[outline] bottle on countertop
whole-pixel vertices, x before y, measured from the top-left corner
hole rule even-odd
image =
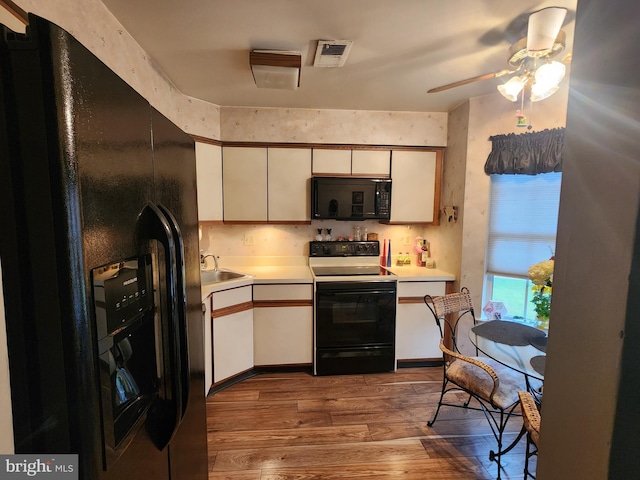
[[[430,255],[429,254],[429,244],[426,239],[422,239],[421,252],[421,264],[426,267],[427,263],[427,260]]]
[[[386,264],[387,267],[391,267],[391,240],[389,239],[387,247],[387,251]]]
[[[315,240],[318,241],[322,241],[323,239],[322,232],[322,228],[318,228],[317,231],[317,235],[315,236]]]
[[[409,254],[409,252],[406,252],[403,258],[403,264],[407,266],[410,266],[411,264],[411,257]]]
[[[435,260],[431,257],[430,256],[427,258],[426,265],[425,263],[426,268],[434,269],[435,267]]]
[[[427,243],[427,248],[426,253],[427,255],[425,261],[425,267],[427,268],[431,268],[431,269],[435,268],[435,260],[431,257],[431,253],[430,244]]]
[[[386,266],[387,264],[386,260],[386,256],[387,242],[385,238],[384,240],[384,246],[382,251],[381,258],[380,262],[381,266]]]
[[[404,264],[404,258],[402,254],[402,252],[398,252],[398,255],[396,259],[396,266],[403,266]]]

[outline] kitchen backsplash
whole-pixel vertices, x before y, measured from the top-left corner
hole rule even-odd
[[[331,234],[334,240],[340,236],[347,237],[354,234],[356,225],[360,227],[362,233],[366,227],[368,233],[377,233],[381,246],[384,240],[391,240],[392,248],[392,255],[409,252],[412,259],[412,265],[415,264],[415,256],[412,252],[416,237],[425,237],[430,242],[434,257],[437,263],[441,234],[436,227],[389,225],[384,225],[375,221],[353,222],[325,221],[314,221],[309,225],[215,225],[205,224],[201,225],[202,237],[200,241],[200,248],[207,253],[212,253],[221,257],[221,261],[226,256],[298,256],[307,257],[309,253],[309,242],[316,239],[317,229],[321,228],[324,236],[327,228],[331,228]],[[436,268],[445,270],[448,262],[446,258],[441,258]],[[408,238],[409,245],[406,244]]]

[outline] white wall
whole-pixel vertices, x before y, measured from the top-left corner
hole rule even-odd
[[[12,414],[11,394],[10,385],[7,346],[6,327],[2,279],[1,264],[0,267],[0,454],[10,454],[14,453]]]
[[[223,141],[260,142],[285,142],[298,143],[388,145],[427,146],[447,146],[447,112],[396,112],[341,110],[298,109],[290,108],[221,107],[221,137]]]

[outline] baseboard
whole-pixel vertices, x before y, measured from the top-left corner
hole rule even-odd
[[[288,373],[303,372],[312,374],[312,364],[296,364],[294,365],[276,365],[256,366],[248,370],[212,385],[208,392],[207,396],[217,393],[245,380],[261,374],[274,373]],[[443,359],[421,359],[397,360],[397,368],[438,367],[443,365]]]
[[[438,367],[443,366],[444,362],[442,358],[431,358],[427,359],[417,359],[397,360],[397,368],[405,368],[428,367]]]
[[[288,364],[286,365],[270,365],[256,366],[252,369],[260,374],[269,373],[290,373],[299,372],[312,373],[312,364]]]
[[[257,366],[221,381],[212,385],[209,390],[207,396],[217,393],[245,380],[260,374],[273,373],[283,373],[306,372],[310,374],[312,373],[312,368],[311,364],[296,364],[294,365],[279,365]]]

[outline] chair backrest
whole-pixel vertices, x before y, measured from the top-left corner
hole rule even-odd
[[[521,403],[523,422],[524,427],[529,434],[532,442],[537,446],[539,442],[540,426],[541,417],[538,409],[532,396],[529,392],[519,391],[518,393]]]
[[[475,326],[476,320],[472,300],[468,289],[464,286],[459,293],[454,293],[438,296],[425,295],[424,302],[432,313],[440,332],[440,336],[444,339],[447,334],[449,334],[455,351],[458,351],[456,339],[457,335],[457,329],[460,319],[469,314]],[[455,316],[451,322],[447,317],[451,315]]]

